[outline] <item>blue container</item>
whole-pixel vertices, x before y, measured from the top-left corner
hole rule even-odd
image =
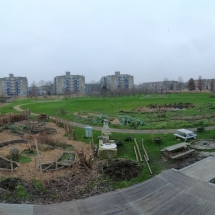
[[[85,133],[86,137],[92,137],[92,127],[88,127],[90,126],[86,127],[85,128]]]

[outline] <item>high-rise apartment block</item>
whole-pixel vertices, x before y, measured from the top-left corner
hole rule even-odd
[[[70,72],[66,72],[66,74],[62,76],[56,76],[54,79],[54,90],[55,94],[59,94],[74,93],[83,93],[85,90],[85,77],[80,75],[70,75]]]
[[[3,95],[10,96],[14,96],[27,95],[28,87],[28,81],[26,77],[14,77],[14,75],[13,74],[9,74],[9,77],[0,78],[0,94]]]
[[[133,76],[126,74],[120,74],[120,72],[116,70],[115,75],[113,75],[103,76],[100,81],[102,87],[104,86],[108,89],[112,90],[117,89],[132,89],[134,86],[134,80]]]

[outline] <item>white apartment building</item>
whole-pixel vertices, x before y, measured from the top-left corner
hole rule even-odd
[[[126,74],[120,74],[119,70],[118,72],[117,70],[114,75],[111,75],[103,76],[100,81],[101,85],[101,87],[105,86],[106,88],[111,90],[120,89],[132,89],[134,86],[134,80],[133,76]]]
[[[27,95],[28,87],[28,81],[26,77],[14,77],[14,75],[13,74],[9,74],[9,77],[0,78],[0,93],[1,95],[12,96],[16,96]]]
[[[85,77],[80,75],[71,75],[69,71],[67,71],[65,75],[60,76],[56,76],[54,79],[54,93],[60,95],[58,94],[76,93],[84,93],[85,89]]]

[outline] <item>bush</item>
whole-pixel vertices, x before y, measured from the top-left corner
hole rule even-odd
[[[18,148],[14,147],[13,147],[11,148],[10,149],[10,156],[12,160],[17,161],[19,160],[20,152]]]

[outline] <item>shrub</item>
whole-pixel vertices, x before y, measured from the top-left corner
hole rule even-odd
[[[19,160],[20,152],[18,148],[14,147],[13,147],[11,148],[10,149],[10,156],[12,160],[17,161]]]
[[[59,111],[60,114],[62,115],[66,115],[67,113],[67,112],[64,108],[60,108]]]

